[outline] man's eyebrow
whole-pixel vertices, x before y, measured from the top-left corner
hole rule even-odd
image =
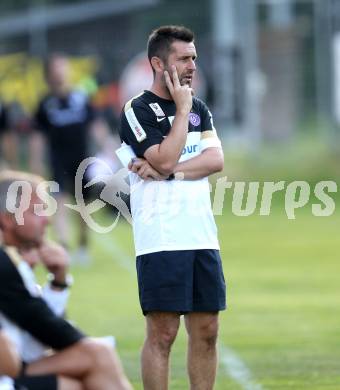
[[[197,59],[197,55],[195,54],[188,55],[190,54],[186,55],[179,56],[179,60],[180,59],[192,58]]]

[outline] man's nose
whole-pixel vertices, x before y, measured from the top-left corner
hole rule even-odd
[[[196,65],[194,60],[190,60],[189,65],[189,69],[193,71],[197,70],[196,69]]]

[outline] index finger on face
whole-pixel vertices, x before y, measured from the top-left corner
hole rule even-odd
[[[172,65],[173,76],[173,80],[174,86],[179,87],[180,85],[179,79],[176,67],[175,65]]]
[[[164,75],[166,84],[170,92],[171,94],[173,90],[173,85],[169,74],[168,71],[164,71]]]

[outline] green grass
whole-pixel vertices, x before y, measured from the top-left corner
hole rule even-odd
[[[339,320],[340,316],[339,247],[336,237],[340,220],[339,212],[328,218],[315,218],[307,208],[298,212],[296,220],[289,220],[277,204],[270,217],[237,217],[228,212],[217,218],[225,273],[228,284],[228,310],[221,314],[220,343],[232,349],[243,361],[251,372],[254,382],[261,384],[264,389],[293,389],[334,390],[340,388],[340,350],[339,346],[340,332]],[[142,389],[139,370],[139,352],[144,338],[144,319],[139,308],[136,280],[133,259],[134,253],[131,227],[123,222],[108,235],[91,234],[91,253],[94,261],[89,268],[73,267],[76,282],[73,288],[69,311],[70,318],[89,334],[98,336],[112,334],[117,338],[118,348],[126,370],[136,389]],[[188,389],[185,362],[186,338],[182,328],[172,352],[172,376],[171,389]],[[221,364],[215,389],[242,389],[242,387],[229,377],[225,367]]]
[[[282,194],[274,196],[271,216],[258,216],[259,203],[254,215],[247,217],[236,217],[231,212],[232,189],[226,194],[223,216],[216,216],[226,279],[228,284],[228,310],[221,314],[219,341],[221,345],[232,349],[250,370],[253,382],[261,385],[263,390],[340,390],[340,287],[339,276],[340,272],[339,245],[340,208],[339,195],[332,195],[336,202],[336,211],[331,217],[314,217],[311,212],[311,203],[296,211],[296,220],[289,220],[285,213]],[[136,389],[142,389],[139,368],[139,354],[144,338],[144,319],[139,307],[136,278],[134,267],[134,252],[131,227],[122,221],[111,233],[105,235],[91,234],[91,253],[94,261],[89,268],[72,267],[76,282],[73,288],[69,310],[69,317],[89,334],[97,336],[112,334],[116,337],[120,354],[127,373]],[[273,147],[256,156],[246,157],[239,154],[226,152],[226,171],[231,181],[260,180],[286,181],[305,180],[312,184],[320,180],[337,180],[340,176],[340,161],[338,153],[329,153],[326,148],[306,144],[304,148],[297,146],[284,150],[279,147]],[[182,326],[172,353],[172,376],[170,388],[175,390],[188,389],[185,366],[186,337]],[[240,390],[244,388],[230,377],[225,366],[220,364],[216,385],[217,390]],[[109,216],[100,215],[98,219],[109,225]]]

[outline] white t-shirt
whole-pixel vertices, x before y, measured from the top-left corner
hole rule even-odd
[[[136,256],[149,253],[165,251],[205,249],[219,249],[216,226],[212,212],[210,197],[210,187],[208,178],[196,180],[142,181],[135,173],[130,173],[131,199],[131,206]],[[122,140],[126,143],[131,145],[136,155],[142,156],[145,150],[153,144],[160,143],[170,130],[174,117],[175,106],[173,102],[159,98],[147,90],[144,94],[126,104],[122,122]],[[213,126],[211,115],[204,103],[194,98],[192,111],[189,115],[189,130],[186,143],[179,162],[185,161],[199,155],[205,148],[221,146]]]

